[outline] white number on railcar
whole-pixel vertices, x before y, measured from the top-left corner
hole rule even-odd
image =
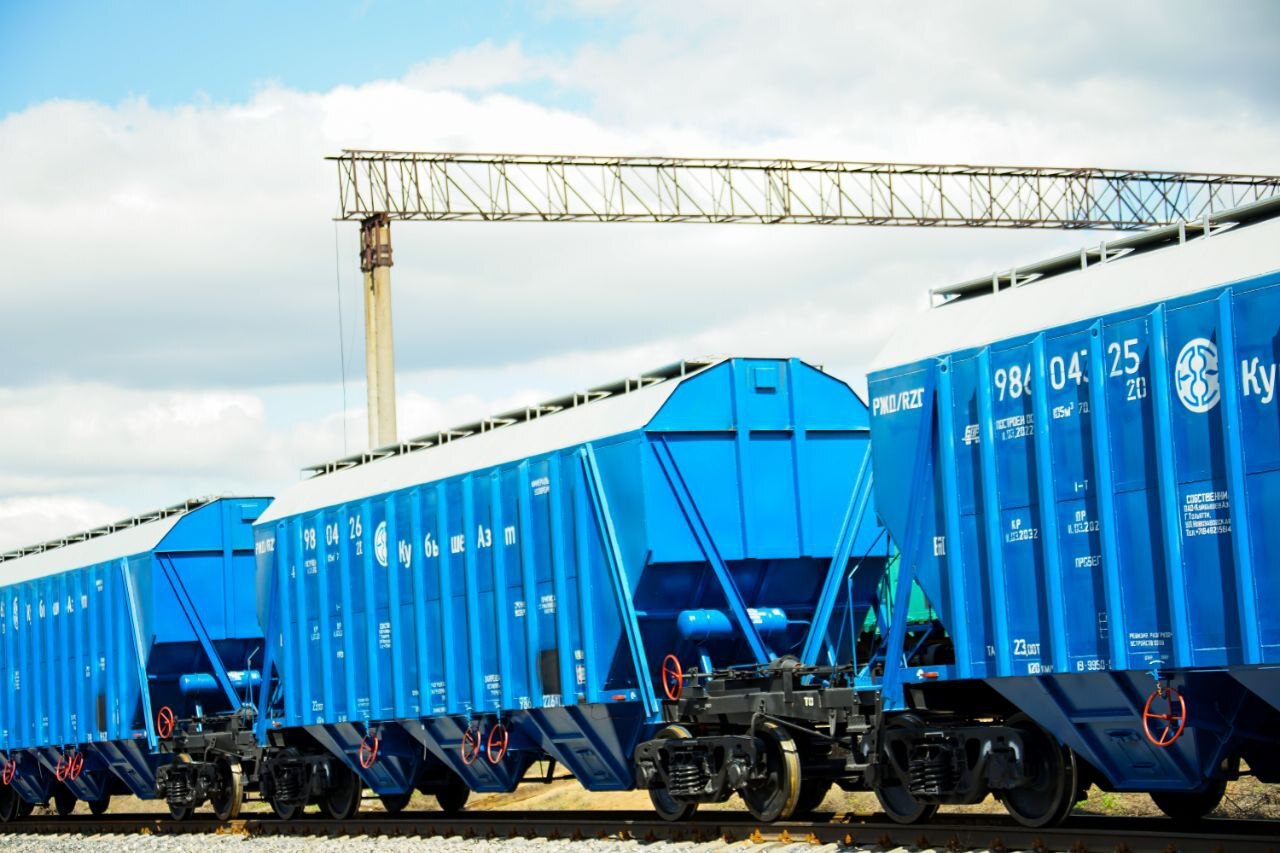
[[[1072,381],[1078,386],[1089,380],[1083,368],[1089,350],[1083,349],[1072,353],[1069,364],[1064,356],[1053,356],[1049,363],[1050,381],[1054,390],[1061,390],[1065,388],[1068,381]]]
[[[1030,363],[1025,366],[1013,365],[1008,368],[998,368],[993,375],[993,380],[998,392],[998,399],[1002,401],[1006,399],[1019,399],[1025,394],[1030,396],[1031,390],[1030,384],[1031,374]]]
[[[1137,349],[1140,342],[1138,338],[1130,338],[1120,342],[1113,342],[1108,345],[1107,351],[1112,359],[1112,364],[1109,374],[1112,378],[1124,375],[1131,375],[1137,373],[1141,365],[1141,360]]]

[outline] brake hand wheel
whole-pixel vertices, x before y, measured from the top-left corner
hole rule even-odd
[[[174,733],[176,726],[176,718],[172,709],[168,706],[162,706],[157,713],[156,720],[156,734],[161,739],[168,739]]]
[[[380,739],[375,735],[370,734],[365,736],[362,740],[359,747],[359,763],[362,768],[367,770],[373,767],[377,760],[380,743]]]
[[[1158,687],[1148,698],[1142,713],[1144,731],[1148,740],[1157,747],[1167,748],[1181,737],[1186,727],[1187,717],[1187,702],[1174,687]],[[1157,699],[1163,700],[1163,707],[1152,709]]]
[[[469,765],[473,763],[479,755],[481,751],[481,737],[479,731],[473,728],[468,728],[464,733],[460,747],[461,757],[464,764]]]
[[[509,741],[509,734],[505,726],[501,723],[497,723],[491,729],[486,744],[486,756],[489,762],[495,765],[501,762],[507,752]]]
[[[679,699],[683,691],[683,671],[679,659],[673,654],[668,654],[663,660],[661,668],[662,685],[664,693],[671,702]]]

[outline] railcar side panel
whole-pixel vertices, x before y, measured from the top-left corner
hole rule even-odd
[[[911,405],[923,393],[925,374],[945,366],[950,378],[937,393],[937,406],[947,408],[951,431],[930,441],[935,469],[952,466],[957,494],[938,494],[923,513],[921,574],[932,602],[951,620],[967,620],[970,646],[957,652],[989,675],[1274,663],[1280,653],[1280,631],[1273,620],[1256,620],[1261,602],[1280,591],[1276,555],[1280,531],[1265,521],[1267,500],[1275,492],[1280,440],[1273,385],[1280,293],[1272,276],[1067,327],[872,376],[873,431],[880,509],[891,529],[905,535],[912,506],[909,477],[886,483],[887,471],[901,472],[922,429],[937,430],[938,418],[922,423],[923,407]],[[966,579],[967,611],[953,613],[945,581],[953,570]],[[954,513],[957,545],[947,541],[947,512]],[[998,643],[983,641],[992,623],[1002,624]],[[1165,360],[1153,367],[1155,335]],[[1232,465],[1240,470],[1239,483],[1232,485]],[[998,577],[999,594],[985,596]],[[1104,408],[1105,428],[1094,423]]]

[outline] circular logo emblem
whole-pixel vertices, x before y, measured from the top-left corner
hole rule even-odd
[[[388,563],[387,542],[387,526],[385,520],[376,527],[374,538],[374,545],[375,557],[378,563],[383,567],[387,567]]]
[[[1175,378],[1178,397],[1188,410],[1195,413],[1209,412],[1219,401],[1220,393],[1217,349],[1214,343],[1206,338],[1194,338],[1186,343],[1179,354],[1175,366]]]

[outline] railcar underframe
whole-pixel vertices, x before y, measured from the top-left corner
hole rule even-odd
[[[1037,770],[1028,750],[1029,729],[1001,722],[1017,712],[1006,703],[992,719],[974,719],[949,710],[922,709],[909,714],[886,715],[879,690],[856,686],[857,674],[853,666],[807,667],[785,658],[755,672],[727,671],[703,677],[691,673],[688,689],[665,709],[669,726],[654,739],[641,744],[636,754],[637,786],[650,789],[659,812],[673,819],[684,817],[699,803],[721,802],[738,792],[758,819],[770,820],[802,814],[817,807],[834,784],[847,791],[905,789],[916,807],[975,803],[994,792],[1015,791],[1036,784]]]
[[[636,750],[637,786],[649,789],[656,809],[670,820],[686,818],[700,803],[723,802],[737,792],[755,816],[765,821],[803,815],[817,807],[833,785],[847,791],[874,791],[888,816],[902,823],[929,820],[940,805],[972,805],[993,794],[1019,823],[1044,827],[1062,821],[1091,785],[1116,791],[1105,774],[1059,740],[990,685],[982,681],[921,683],[906,686],[907,710],[888,710],[879,689],[860,686],[852,666],[807,667],[785,658],[755,671],[730,670],[705,676],[689,673],[684,694],[663,708],[668,727]],[[1227,782],[1242,776],[1241,757],[1247,759],[1248,772],[1266,783],[1280,781],[1280,764],[1268,753],[1266,732],[1231,730],[1225,718],[1216,724],[1206,717],[1201,721],[1221,742],[1216,772],[1195,789],[1151,791],[1152,800],[1167,813],[1185,822],[1205,816],[1221,802]]]

